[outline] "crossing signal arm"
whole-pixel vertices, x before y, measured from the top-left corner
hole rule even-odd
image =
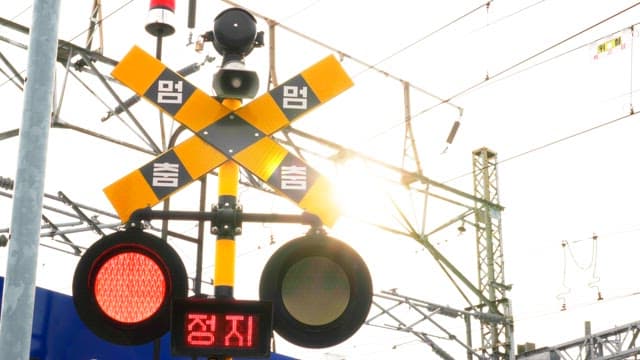
[[[93,245],[81,259],[74,277],[74,300],[80,316],[97,335],[117,344],[140,344],[157,338],[169,329],[169,314],[171,318],[172,349],[176,355],[190,355],[265,356],[265,347],[273,329],[289,342],[306,348],[323,348],[339,344],[353,335],[363,325],[372,303],[372,281],[364,260],[347,244],[326,234],[316,216],[306,213],[299,215],[241,213],[241,208],[230,214],[181,211],[155,211],[147,208],[134,212],[131,223],[162,219],[211,221],[212,227],[220,222],[229,223],[229,217],[236,219],[232,225],[242,227],[242,221],[296,223],[312,225],[306,235],[287,242],[275,252],[264,267],[260,280],[260,301],[239,301],[231,298],[219,299],[186,298],[186,277],[182,263],[167,243],[136,228],[108,235]],[[100,285],[100,274],[109,274],[109,280]],[[117,258],[124,253],[127,260]],[[169,313],[167,304],[173,304]],[[235,340],[224,341],[224,337]]]

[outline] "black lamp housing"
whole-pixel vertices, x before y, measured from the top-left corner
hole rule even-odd
[[[262,43],[257,44],[256,20],[250,13],[243,9],[239,8],[231,8],[221,12],[214,20],[213,33],[213,44],[217,52],[224,56],[227,54],[239,56],[243,58],[251,52],[255,46],[262,46]]]

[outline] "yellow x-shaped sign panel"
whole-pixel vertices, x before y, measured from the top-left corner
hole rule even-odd
[[[270,136],[308,112],[339,94],[354,84],[334,56],[329,56],[234,112],[205,93],[138,47],[134,47],[113,70],[112,75],[139,95],[145,98],[195,133],[196,135],[164,152],[148,163],[105,188],[104,192],[122,220],[126,221],[135,210],[157,204],[177,191],[220,165],[228,159],[233,160],[279,192],[295,202],[303,209],[318,216],[325,225],[332,226],[339,215],[339,210],[334,201],[329,180],[273,140]]]

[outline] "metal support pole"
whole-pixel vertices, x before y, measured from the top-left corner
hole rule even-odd
[[[216,298],[233,298],[233,290],[235,275],[235,259],[236,251],[235,236],[236,228],[231,224],[222,224],[217,230],[214,278],[214,293]],[[234,162],[229,160],[222,164],[219,169],[219,182],[218,209],[223,211],[228,210],[234,211],[237,205],[239,170],[238,165]],[[222,104],[234,111],[241,106],[241,101],[238,99],[224,99]]]
[[[193,289],[195,296],[201,296],[202,269],[203,260],[204,238],[205,221],[201,219],[198,223],[198,241],[197,245],[196,266],[196,270]],[[206,202],[207,176],[206,175],[200,178],[200,202],[199,209],[201,212],[205,212]]]
[[[466,338],[466,342],[468,349],[472,349],[473,347],[472,342],[471,323],[471,319],[469,314],[464,314],[465,330]],[[467,350],[467,360],[472,360],[473,355],[473,351]]]
[[[0,360],[29,360],[32,332],[32,323],[35,299],[35,286],[40,226],[44,193],[44,184],[48,139],[52,107],[54,69],[57,50],[57,40],[60,0],[36,0],[33,6],[32,22],[28,52],[27,81],[24,92],[23,113],[20,135],[17,172],[11,222],[11,239],[9,243],[7,267],[0,318]]]

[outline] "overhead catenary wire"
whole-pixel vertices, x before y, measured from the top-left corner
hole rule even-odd
[[[31,4],[27,6],[22,10],[20,11],[10,19],[14,20],[16,19],[20,16],[26,12],[33,7],[33,6],[32,2]]]
[[[318,3],[322,1],[323,0],[314,0],[305,5],[301,8],[290,14],[283,17],[283,20],[288,20],[295,17],[300,14],[304,12],[318,4]]]
[[[374,69],[379,65],[395,57],[411,48],[416,45],[435,35],[445,29],[451,26],[473,14],[481,9],[489,6],[493,0],[490,0],[485,3],[478,6],[468,11],[462,15],[454,19],[434,30],[405,46],[395,51],[374,63],[374,64],[367,66],[367,68],[358,73],[353,76],[356,77],[369,70]]]
[[[569,135],[539,146],[520,153],[512,156],[500,161],[499,163],[504,163],[524,156],[533,153],[551,146],[571,139],[576,137],[593,131],[610,125],[631,117],[638,113],[633,113],[627,114],[613,119],[589,128],[583,130]]]
[[[575,311],[579,309],[594,306],[600,306],[621,300],[638,296],[640,295],[640,288],[638,290],[612,296],[610,296],[605,299],[600,300],[583,302],[572,305],[571,307],[564,310],[560,310],[536,313],[526,314],[521,315],[514,319],[514,324],[521,324],[530,321],[552,316],[556,316],[560,314],[566,310],[566,312]]]
[[[562,240],[561,243],[563,252],[562,287],[556,298],[563,301],[561,311],[567,310],[566,301],[568,295],[571,294],[571,288],[567,284],[567,270],[568,264],[573,263],[577,269],[583,272],[590,271],[591,278],[587,284],[588,287],[597,290],[597,295],[596,302],[582,303],[577,307],[584,307],[603,302],[605,299],[598,284],[601,280],[598,274],[598,243],[604,237],[608,243],[617,240],[613,235],[627,234],[640,231],[640,225],[633,225],[633,228],[625,230],[609,232],[602,234],[594,234],[588,237],[570,240]],[[588,264],[584,264],[579,261],[572,247],[572,246],[586,241],[591,241],[591,252]],[[618,295],[607,297],[607,300],[615,300],[635,296],[640,294],[637,290],[628,294]],[[554,313],[542,314],[531,317],[534,318],[555,314]],[[572,310],[576,306],[571,306]]]
[[[500,164],[522,157],[546,148],[571,139],[609,125],[613,124],[630,117],[636,114],[633,107],[632,98],[630,94],[634,93],[633,86],[633,80],[630,78],[631,88],[629,92],[621,95],[630,95],[630,111],[628,114],[609,120],[597,125],[577,132],[516,154],[503,159],[498,162]],[[559,58],[602,40],[628,29],[632,29],[632,41],[634,36],[633,29],[640,24],[640,23],[635,23],[600,37],[556,55],[543,61],[509,74],[506,76],[496,79],[491,82],[493,84],[498,81],[501,81],[543,64]],[[444,181],[444,183],[449,183],[472,174],[472,172],[467,172]],[[632,54],[631,57],[631,73],[633,66]],[[395,127],[401,125],[399,122]],[[378,136],[382,135],[382,133],[375,135]],[[640,4],[636,3],[634,6]]]
[[[640,5],[640,1],[611,15],[557,42],[552,45],[529,56],[499,71],[492,76],[490,76],[485,80],[475,83],[468,87],[456,93],[444,101],[448,102],[459,97],[477,88],[491,80],[507,73],[554,49],[587,32],[629,11],[639,5]],[[426,108],[413,115],[416,117],[428,112],[443,104],[441,103]]]
[[[532,4],[528,5],[513,12],[503,16],[490,22],[488,20],[486,23],[483,27],[484,28],[491,26],[508,19],[512,17],[530,9],[547,1],[548,0],[540,0]],[[479,27],[476,31],[481,29]]]
[[[630,28],[632,29],[636,26],[640,25],[640,23],[635,23],[631,25],[615,31],[568,50],[525,68],[513,72],[505,71],[501,71],[490,79],[485,81],[482,81],[465,90],[463,90],[464,92],[474,90],[482,86],[488,86],[507,79],[519,74],[523,73],[536,67],[554,60],[583,48],[591,45],[595,42],[605,39],[615,34]],[[396,123],[382,131],[379,132],[369,137],[366,141],[368,142],[387,133],[396,128],[404,125],[404,121]],[[414,119],[419,116],[423,115],[441,104],[437,104],[410,115]],[[448,180],[446,183],[471,174],[471,172],[468,172]],[[631,104],[630,111],[631,116],[635,113]],[[513,69],[518,66],[511,65],[507,68]],[[631,67],[633,67],[633,63],[631,59]],[[524,64],[521,60],[518,64]],[[532,148],[532,152],[538,150]],[[533,59],[534,55],[528,58]],[[632,78],[629,82],[633,82]],[[551,50],[551,47],[546,49]],[[627,93],[622,95],[628,95]],[[506,162],[504,160],[500,162]],[[543,53],[538,53],[539,55]],[[462,94],[462,92],[457,94]]]
[[[363,66],[382,74],[387,77],[401,83],[407,81],[399,77],[376,67],[363,60],[355,57],[343,51],[303,33],[265,16],[250,9],[246,8],[235,2],[230,0],[220,0],[232,6],[243,8],[255,16],[263,19],[266,21],[308,41],[338,54],[343,58],[347,58],[362,66]],[[413,89],[437,100],[444,104],[454,107],[460,111],[461,107],[429,91],[412,83],[407,82],[410,86]]]
[[[499,77],[494,77],[491,82],[486,85],[492,85],[498,82],[503,81],[530,70],[537,67],[548,63],[587,47],[615,35],[628,29],[632,29],[636,26],[640,25],[640,23],[635,23],[633,24],[609,33],[594,40],[591,40],[582,44],[543,60],[527,67],[524,67],[516,71],[510,72]]]
[[[106,20],[117,13],[121,11],[126,7],[134,2],[134,0],[128,0],[118,7],[111,12],[102,17],[99,21],[95,23],[96,26],[100,25]],[[86,28],[75,36],[70,39],[70,41],[76,40],[79,37],[85,34],[89,31],[89,27],[86,27]]]
[[[490,0],[470,10],[418,39],[385,57],[373,64],[368,64],[361,60],[357,59],[343,51],[339,50],[292,29],[267,17],[249,9],[246,10],[250,12],[255,16],[261,17],[271,25],[276,25],[305,39],[338,53],[343,57],[348,58],[366,67],[365,69],[354,75],[354,78],[372,69],[381,73],[386,76],[405,84],[412,88],[424,93],[434,98],[439,101],[438,105],[447,104],[452,106],[458,109],[459,118],[463,112],[463,108],[452,103],[450,99],[446,99],[428,92],[407,81],[394,76],[385,71],[378,69],[378,65],[398,55],[419,43],[420,43],[443,30],[451,26],[465,18],[486,7],[488,13],[489,7],[493,0]],[[459,119],[454,123],[447,140],[450,145],[460,124]],[[230,0],[221,0],[233,6],[241,6]],[[306,9],[305,8],[286,18],[292,17]],[[314,6],[318,2],[315,2],[306,7]],[[413,116],[408,117],[413,119]]]
[[[411,117],[414,119],[431,111],[445,103],[470,92],[482,86],[495,83],[498,79],[501,80],[507,78],[502,76],[510,73],[510,72],[527,63],[571,40],[616,17],[640,5],[640,1],[636,3],[605,18],[563,39],[548,47],[510,65],[494,74],[456,93],[447,99],[442,100],[441,102],[423,109],[412,114]],[[404,125],[404,121],[397,123],[390,127],[378,133],[373,135],[366,140],[369,141],[385,134],[395,128]],[[590,42],[546,60],[542,63],[556,59],[561,56],[593,43],[591,40]],[[521,73],[534,67],[538,65],[537,64],[512,74]],[[471,173],[465,173],[463,176],[469,175]]]
[[[504,164],[505,163],[525,156],[563,142],[593,131],[616,123],[639,114],[636,111],[604,122],[589,128],[582,130],[535,147],[503,159],[498,161],[496,165]],[[444,181],[445,184],[449,183],[472,174],[472,172],[467,172]]]
[[[563,290],[557,296],[557,298],[563,300],[562,310],[566,310],[566,301],[567,295],[571,293],[571,288],[567,286],[567,267],[569,257],[578,270],[585,272],[591,270],[590,274],[591,278],[586,286],[593,288],[597,291],[597,300],[600,301],[604,300],[599,284],[601,279],[598,273],[598,243],[603,235],[609,242],[616,240],[611,235],[617,235],[640,231],[636,224],[633,229],[611,232],[601,235],[594,234],[586,238],[571,240],[563,240],[561,243],[563,250],[563,267],[562,280]],[[588,240],[591,241],[591,256],[588,264],[581,264],[571,246]]]
[[[588,264],[585,265],[581,264],[573,250],[570,242],[565,240],[562,243],[563,250],[569,254],[572,261],[575,266],[582,271],[585,271],[590,269],[595,268],[596,263],[597,259],[597,240],[598,238],[595,234],[592,238],[592,246],[590,259]]]

